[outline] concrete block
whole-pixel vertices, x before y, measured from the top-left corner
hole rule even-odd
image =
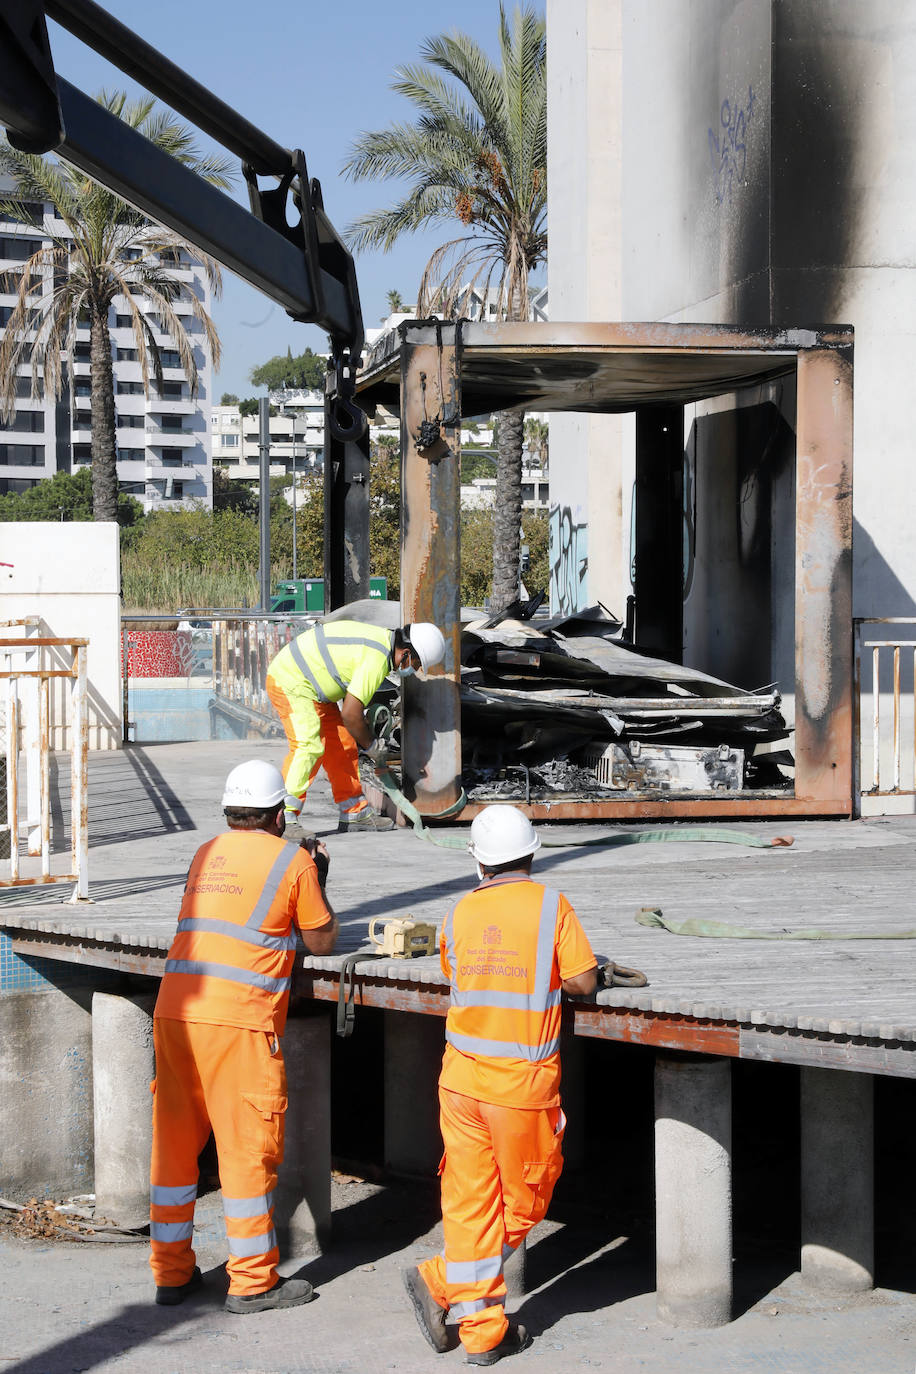
[[[128,995],[94,992],[92,1000],[92,1039],[96,1212],[125,1228],[141,1227],[149,1223],[149,1170],[152,1140],[152,1097],[149,1086],[155,1074],[152,1013],[155,1003],[155,993]]]
[[[282,1258],[308,1258],[326,1249],[330,1241],[331,1199],[330,1019],[324,1007],[316,1013],[290,1016],[282,1043],[286,1066],[289,1104],[286,1116],[284,1158],[280,1170],[274,1205],[274,1222]]]
[[[727,1060],[677,1054],[660,1054],[656,1062],[655,1085],[657,1309],[659,1319],[678,1327],[703,1328],[725,1325],[731,1318],[732,1295],[731,1084],[731,1066]]]
[[[813,1289],[829,1293],[857,1293],[874,1287],[874,1196],[873,1078],[869,1075],[838,1070],[806,1067],[801,1069],[802,1223],[801,1271],[804,1282]]]

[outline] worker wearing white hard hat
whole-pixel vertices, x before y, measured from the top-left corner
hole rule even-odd
[[[279,1038],[284,1030],[298,936],[312,955],[327,955],[334,949],[338,926],[323,889],[329,867],[327,850],[313,838],[294,848],[283,841],[286,785],[275,765],[252,759],[231,770],[221,796],[229,830],[201,846],[192,860],[154,1014],[155,1067],[151,1174],[151,1257],[158,1305],[177,1305],[202,1282],[191,1244],[200,1152],[212,1129],[216,1144],[229,1250],[227,1311],[238,1314],[294,1307],[314,1296],[307,1281],[280,1279],[272,1200],[283,1152],[286,1074]]]
[[[359,621],[340,620],[316,625],[290,641],[270,662],[266,682],[267,693],[283,724],[289,750],[283,768],[286,784],[287,820],[297,821],[309,784],[321,765],[326,771],[339,812],[338,831],[376,831],[393,829],[393,821],[376,813],[363,794],[359,771],[359,751],[366,753],[378,767],[383,765],[387,756],[384,744],[374,740],[364,711],[389,672],[405,677],[419,671],[427,673],[443,661],[446,647],[442,632],[430,622],[414,622],[394,631]]]
[[[444,1154],[441,1176],[444,1253],[402,1273],[422,1333],[436,1352],[448,1349],[447,1319],[457,1319],[467,1364],[488,1365],[526,1348],[531,1339],[523,1326],[506,1319],[503,1264],[545,1213],[562,1167],[561,1146],[565,1123],[559,1096],[561,994],[590,995],[597,985],[597,960],[566,896],[530,878],[531,864],[541,841],[529,819],[513,805],[491,805],[473,820],[468,848],[477,865],[480,884],[457,904],[444,923],[440,940],[441,966],[452,987],[438,1097]]]

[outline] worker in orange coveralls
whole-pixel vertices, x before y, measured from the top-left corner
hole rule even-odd
[[[565,1123],[559,1098],[561,994],[590,995],[597,985],[596,957],[567,898],[530,878],[531,859],[541,842],[526,816],[511,805],[487,806],[472,822],[469,848],[478,865],[480,885],[457,904],[444,923],[440,941],[441,965],[452,986],[446,1025],[446,1046],[439,1083],[440,1122],[444,1145],[441,1178],[444,1254],[403,1272],[402,1277],[424,1335],[437,1353],[449,1348],[445,1317],[457,1318],[467,1364],[486,1366],[525,1349],[532,1341],[524,1327],[505,1318],[503,1263],[545,1214],[562,1166],[561,1144]]]
[[[277,767],[255,759],[231,770],[222,800],[230,830],[201,846],[192,860],[154,1014],[156,1077],[153,1083],[153,1140],[151,1170],[151,1258],[158,1305],[178,1305],[203,1281],[191,1246],[200,1154],[212,1130],[215,1138],[229,1247],[227,1311],[238,1314],[293,1307],[315,1296],[308,1281],[278,1278],[272,1199],[283,1154],[283,1130],[288,1088],[279,1038],[285,1026],[298,932],[313,955],[326,955],[334,948],[338,926],[323,891],[328,865],[327,851],[316,840],[294,847],[283,840],[285,783]]]

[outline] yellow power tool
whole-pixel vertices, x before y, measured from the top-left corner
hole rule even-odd
[[[382,954],[392,958],[410,958],[432,955],[437,952],[437,931],[434,925],[409,917],[384,920],[381,935],[376,934],[376,929],[384,918],[375,918],[369,923],[369,939],[379,947]]]

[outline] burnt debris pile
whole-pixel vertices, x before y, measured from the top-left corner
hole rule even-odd
[[[751,788],[782,791],[791,786],[792,755],[786,748],[772,748],[789,736],[775,685],[751,692],[694,669],[647,655],[625,639],[624,626],[596,605],[574,615],[542,619],[525,618],[527,607],[520,605],[501,617],[470,622],[462,631],[461,713],[464,787],[470,799],[533,800],[677,793],[683,796]]]

